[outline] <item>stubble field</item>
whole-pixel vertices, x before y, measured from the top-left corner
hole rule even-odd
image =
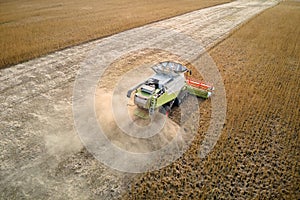
[[[1,51],[0,58],[0,68],[41,56],[50,52],[117,33],[126,30],[146,24],[178,15],[202,8],[211,6],[231,1],[229,0],[204,0],[200,1],[194,0],[165,0],[167,1],[153,0],[148,1],[142,0],[120,0],[116,1],[106,0],[97,1],[93,0],[86,1],[74,0],[53,1],[48,0],[41,2],[36,0],[16,1],[0,1],[0,47]]]

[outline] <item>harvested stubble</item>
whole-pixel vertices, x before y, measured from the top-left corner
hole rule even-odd
[[[41,2],[36,0],[18,1],[11,1],[5,0],[0,2],[0,47],[1,51],[0,58],[0,68],[7,66],[52,52],[56,50],[106,36],[156,21],[199,9],[231,1],[232,0],[204,0],[200,1],[194,0],[146,0],[116,0],[118,1],[104,0],[99,1],[91,0],[86,1],[74,0],[48,0]]]
[[[198,157],[197,152],[209,121],[209,110],[204,110],[201,106],[201,126],[198,131],[198,135],[191,147],[181,158],[171,165],[161,170],[147,173],[139,176],[131,186],[131,191],[124,195],[124,199],[175,199],[179,198],[190,199],[239,199],[243,198],[250,199],[254,198],[267,199],[299,199],[300,167],[299,142],[300,123],[299,109],[300,95],[300,70],[299,65],[300,45],[300,27],[296,25],[300,22],[300,3],[294,2],[282,2],[281,4],[263,13],[235,32],[227,39],[210,51],[224,79],[228,104],[227,118],[225,127],[213,151],[204,160]]]

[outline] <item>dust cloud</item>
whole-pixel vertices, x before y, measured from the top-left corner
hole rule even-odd
[[[179,134],[183,134],[180,130],[180,126],[162,114],[157,112],[154,114],[153,119],[146,119],[140,118],[134,115],[135,109],[139,109],[135,106],[131,105],[126,106],[127,114],[123,115],[113,110],[112,105],[112,101],[113,97],[112,93],[106,92],[102,89],[98,89],[96,92],[95,104],[95,108],[99,126],[101,126],[103,132],[112,143],[118,147],[131,152],[140,153],[145,153],[154,151],[160,149],[176,138],[176,139],[181,138],[176,135]],[[128,128],[132,127],[132,131],[136,134],[141,134],[140,138],[130,135],[130,133],[126,133],[118,126],[119,120],[123,120],[123,125],[127,125]],[[148,129],[151,124],[153,128],[154,127],[159,127],[156,133],[151,133],[152,129]],[[145,135],[153,135],[153,136],[146,138],[141,138]],[[115,117],[113,117],[117,115],[118,122],[116,122]],[[138,130],[144,130],[144,131],[138,133]],[[138,128],[134,128],[135,125]]]

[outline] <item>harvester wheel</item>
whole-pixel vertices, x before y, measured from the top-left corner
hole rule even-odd
[[[174,103],[175,106],[180,106],[181,104],[187,96],[188,95],[188,91],[186,90],[182,90],[175,100]]]
[[[165,115],[168,116],[171,110],[171,107],[170,106],[166,106],[165,109],[165,113],[166,111]]]
[[[171,110],[170,106],[168,105],[163,105],[165,106],[161,106],[159,109],[159,112],[163,114],[168,116]]]

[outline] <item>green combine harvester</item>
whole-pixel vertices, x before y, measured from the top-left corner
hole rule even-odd
[[[155,73],[154,75],[144,82],[143,82],[131,89],[127,93],[127,97],[130,98],[134,90],[134,104],[138,106],[141,109],[148,112],[151,117],[157,108],[161,112],[168,115],[173,105],[179,106],[189,94],[206,99],[210,97],[214,89],[214,87],[199,81],[188,78],[186,79],[184,74],[187,73],[191,76],[191,71],[184,66],[178,63],[168,61],[166,62],[162,62],[152,67]],[[137,113],[135,114],[141,117],[146,117],[144,116]]]

